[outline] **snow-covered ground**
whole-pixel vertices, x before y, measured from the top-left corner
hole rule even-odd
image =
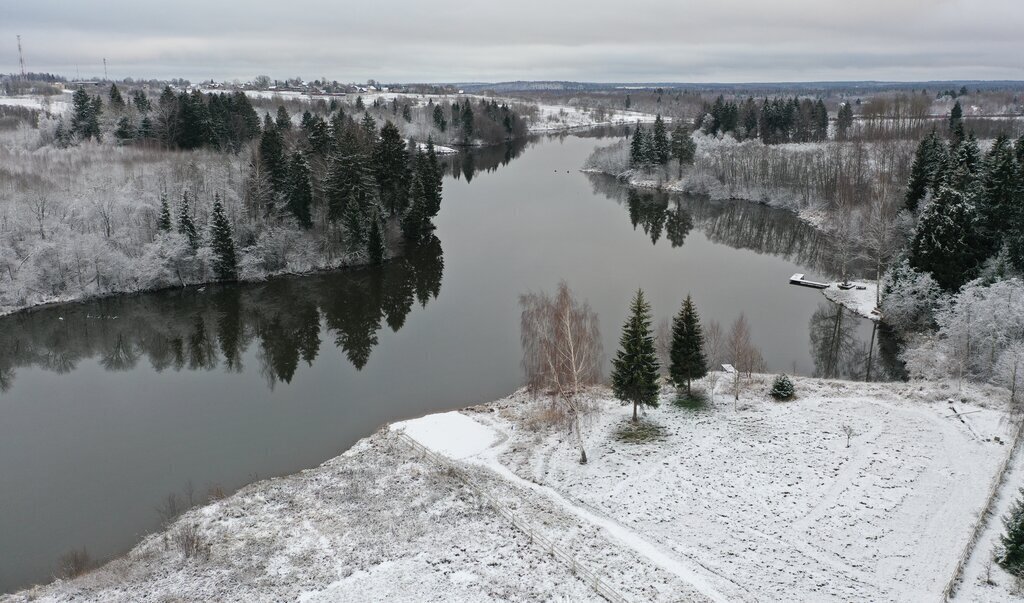
[[[645,124],[654,123],[656,115],[626,110],[608,110],[602,111],[584,107],[559,105],[538,104],[536,116],[529,124],[530,131],[537,133],[555,132],[567,130],[580,129],[610,125],[631,125],[639,122]]]
[[[821,290],[825,297],[834,302],[844,306],[848,309],[861,316],[873,320],[881,320],[881,314],[877,307],[877,281],[870,281],[852,280],[848,283],[854,287],[847,289],[839,288],[839,283],[831,283],[828,288]]]
[[[67,95],[44,96],[40,95],[8,96],[4,96],[0,95],[0,105],[16,106],[45,111],[57,115],[65,114],[70,108],[71,104]]]
[[[581,466],[566,434],[538,422],[543,405],[521,392],[491,404],[395,424],[320,467],[291,476],[257,483],[226,499],[186,514],[170,532],[149,537],[126,557],[89,574],[8,597],[5,601],[128,600],[526,600],[600,600],[582,576],[590,571],[627,600],[679,601],[832,600],[908,601],[939,600],[984,506],[996,471],[1009,455],[1009,430],[996,390],[947,384],[870,384],[795,378],[796,400],[779,404],[766,397],[770,376],[753,376],[736,409],[721,378],[715,402],[699,411],[673,406],[671,389],[663,390],[661,406],[643,418],[661,427],[660,438],[636,444],[615,437],[631,413],[601,389],[592,394],[600,412],[585,424],[589,464]],[[183,559],[172,534],[185,524],[195,524],[211,547],[209,560]],[[967,588],[977,569],[970,565],[962,596],[971,600],[1004,600],[1008,592]],[[451,460],[439,464],[405,444],[407,437]],[[1024,474],[1018,467],[1004,487],[1016,490]],[[556,559],[539,542],[541,536],[560,552]]]

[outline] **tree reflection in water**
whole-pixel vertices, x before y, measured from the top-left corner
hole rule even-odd
[[[416,302],[424,306],[439,295],[443,271],[443,256],[439,240],[434,237],[384,266],[295,278],[282,278],[259,284],[210,287],[208,291],[189,289],[113,298],[38,310],[0,319],[0,393],[12,387],[17,367],[33,366],[59,373],[72,372],[83,359],[96,358],[100,366],[109,371],[130,371],[144,357],[155,370],[223,370],[241,373],[246,351],[255,344],[255,357],[269,387],[292,381],[301,362],[311,365],[320,351],[321,336],[327,334],[358,370],[367,364],[383,323],[398,332]]]
[[[590,179],[595,191],[625,206],[634,229],[641,228],[653,244],[657,244],[663,233],[673,248],[683,246],[689,232],[695,227],[699,227],[710,241],[737,248],[775,255],[825,276],[836,277],[842,268],[828,237],[790,212],[747,201],[720,201],[651,189],[636,189],[605,175],[591,174]],[[864,380],[889,380],[905,378],[905,372],[897,356],[896,340],[884,325],[871,323],[871,334],[867,341],[860,335],[867,321],[843,307],[826,301],[819,305],[809,322],[810,342],[816,377]],[[864,266],[853,265],[850,272],[856,276],[864,276]]]

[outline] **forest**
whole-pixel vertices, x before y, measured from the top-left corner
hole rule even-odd
[[[745,199],[787,208],[828,234],[834,266],[822,270],[845,281],[858,271],[881,280],[879,307],[884,321],[899,337],[902,358],[911,376],[967,379],[1007,386],[1015,403],[1024,380],[1024,331],[1017,317],[1024,314],[1024,282],[1024,139],[1017,119],[970,121],[965,116],[967,89],[940,92],[956,98],[940,121],[923,111],[931,101],[904,104],[905,97],[872,100],[854,122],[846,103],[831,120],[823,102],[780,97],[757,104],[751,98],[736,104],[721,97],[703,104],[692,133],[683,120],[669,134],[660,117],[650,129],[638,124],[629,139],[596,150],[584,166],[589,171],[611,174],[635,186],[690,193],[717,199]],[[656,242],[663,225],[674,245],[680,218],[671,212],[649,212],[630,195],[629,209],[635,225],[640,222]],[[881,117],[887,110],[901,114],[893,119]]]
[[[254,281],[272,276],[386,261],[429,239],[442,201],[442,175],[449,170],[471,179],[476,168],[469,153],[456,165],[441,159],[434,140],[487,148],[497,143],[507,163],[526,130],[520,116],[507,105],[485,100],[457,99],[450,102],[382,103],[379,98],[364,106],[361,96],[332,102],[252,98],[241,92],[184,90],[165,85],[156,97],[141,88],[113,85],[76,89],[64,115],[18,107],[3,107],[0,126],[0,314],[48,302],[232,280]]]

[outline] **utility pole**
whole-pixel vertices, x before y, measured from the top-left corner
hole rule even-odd
[[[19,58],[21,75],[22,79],[25,79],[26,75],[25,67],[22,48],[21,40],[21,36],[17,34],[17,39]]]
[[[103,58],[104,72],[104,81],[108,81],[107,68],[107,61],[105,57]]]

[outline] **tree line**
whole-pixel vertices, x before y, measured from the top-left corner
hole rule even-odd
[[[929,273],[944,290],[953,291],[978,276],[986,262],[992,261],[1024,271],[1024,136],[1014,142],[1004,135],[997,138],[987,152],[982,153],[972,132],[964,136],[959,114],[950,116],[950,138],[945,142],[935,130],[918,145],[904,199],[905,208],[918,217],[909,249],[909,263],[914,269]]]
[[[814,142],[828,140],[829,114],[822,99],[813,100],[806,98],[764,98],[760,105],[750,96],[744,102],[728,101],[720,94],[712,104],[705,104],[694,120],[694,127],[709,135],[730,134],[738,140],[759,138],[766,144],[776,144],[790,142]],[[837,127],[837,138],[844,138],[852,122],[852,109],[847,102],[841,107]]]
[[[328,245],[352,254],[365,253],[372,263],[379,263],[385,256],[390,230],[399,230],[407,242],[414,244],[426,238],[433,229],[432,219],[440,211],[443,173],[431,139],[424,145],[404,141],[397,127],[389,120],[378,130],[375,120],[366,112],[358,123],[340,109],[331,115],[329,123],[319,116],[304,112],[299,128],[294,128],[289,113],[279,110],[276,121],[266,114],[257,150],[252,158],[246,189],[248,210],[264,218],[293,220],[302,228],[320,233]]]

